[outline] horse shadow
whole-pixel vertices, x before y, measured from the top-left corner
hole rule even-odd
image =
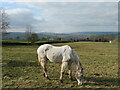
[[[112,78],[102,77],[85,77],[84,79],[87,81],[82,85],[85,86],[87,85],[92,86],[107,86],[105,87],[109,86],[113,87],[114,86],[119,87],[119,83],[120,79],[116,78]]]
[[[119,83],[120,79],[116,78],[112,78],[102,77],[84,77],[83,83],[83,87],[86,86],[98,86],[111,87],[119,87]],[[74,77],[72,80],[69,81],[72,81],[75,85],[77,82],[77,81]],[[51,76],[50,80],[55,80],[59,81],[59,79],[57,78],[52,79],[54,78],[52,77]],[[65,83],[64,80],[63,83]],[[68,79],[67,78],[67,80],[68,80]],[[84,81],[85,81],[85,82],[84,83]]]

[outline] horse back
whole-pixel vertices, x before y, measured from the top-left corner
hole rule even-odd
[[[41,45],[37,50],[38,56],[41,58],[45,59],[49,59],[51,61],[63,62],[66,61],[72,61],[77,58],[76,52],[75,54],[73,49],[72,51],[72,49],[69,45],[65,45],[60,47],[56,47],[48,44],[43,44],[45,45]]]

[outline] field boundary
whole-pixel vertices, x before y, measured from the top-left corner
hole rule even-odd
[[[32,43],[29,43],[25,42],[27,43],[14,42],[2,42],[2,46],[11,45],[32,45]],[[39,45],[46,44],[59,43],[69,43],[69,41],[50,41],[46,42],[35,43],[33,43]]]

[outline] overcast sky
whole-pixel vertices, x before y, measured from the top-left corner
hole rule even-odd
[[[116,2],[5,2],[1,4],[6,10],[6,12],[9,16],[9,20],[11,24],[11,28],[7,31],[16,32],[25,32],[26,30],[26,26],[28,25],[32,25],[33,29],[32,28],[33,32],[50,32],[61,33],[80,32],[114,32],[118,31],[117,27],[118,23],[118,3]]]

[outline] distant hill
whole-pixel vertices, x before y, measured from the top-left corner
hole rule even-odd
[[[87,38],[93,35],[95,36],[106,35],[116,35],[119,33],[117,32],[82,32],[68,33],[51,33],[43,32],[41,33],[37,33],[38,37],[40,38],[44,38],[53,39],[60,38],[64,40],[74,39],[83,38],[81,39]],[[17,38],[21,39],[25,39],[26,37],[25,33],[19,32],[8,32],[10,33],[3,38],[8,39],[17,39]]]

